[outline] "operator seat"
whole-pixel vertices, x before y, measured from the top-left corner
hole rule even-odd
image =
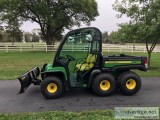
[[[95,63],[97,59],[97,55],[95,54],[89,54],[85,61],[84,62],[80,64],[76,64],[76,70],[78,71],[82,71],[80,72],[86,71],[94,67],[94,63]]]

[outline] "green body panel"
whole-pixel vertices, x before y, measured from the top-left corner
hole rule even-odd
[[[45,68],[44,72],[41,73],[47,73],[47,72],[49,73],[54,72],[52,73],[61,72],[64,74],[66,81],[67,79],[67,75],[66,71],[64,67],[53,67],[53,65],[51,64],[47,64],[47,66]]]
[[[110,68],[118,66],[122,66],[131,65],[137,65],[141,64],[141,60],[135,60],[129,61],[131,60],[122,61],[116,60],[118,61],[105,61],[104,66],[105,67],[109,67]]]

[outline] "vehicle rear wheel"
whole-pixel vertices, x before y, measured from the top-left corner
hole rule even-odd
[[[128,71],[129,72],[125,72],[121,74],[120,75],[118,78],[118,82],[120,87],[120,91],[125,95],[133,95],[135,94],[140,90],[141,86],[141,80],[139,76],[135,73],[134,72]]]
[[[103,73],[98,75],[93,79],[91,86],[92,91],[97,95],[102,96],[107,96],[113,93],[116,89],[116,83],[115,79],[111,74],[107,73]]]
[[[43,82],[42,80],[41,89],[42,95],[47,99],[54,99],[59,97],[63,94],[64,88],[64,87],[61,80],[59,78],[55,77],[52,76],[51,78],[51,76],[49,77],[44,78]]]

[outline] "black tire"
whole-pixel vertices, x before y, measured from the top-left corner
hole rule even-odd
[[[132,95],[136,94],[140,89],[141,87],[141,80],[139,76],[135,73],[130,71],[126,71],[128,72],[125,72],[121,74],[120,75],[118,78],[118,82],[120,89],[120,91],[125,95],[129,95],[127,96]],[[129,87],[127,86],[130,85]]]
[[[54,99],[59,97],[63,94],[64,90],[64,87],[61,80],[59,78],[51,76],[44,78],[43,82],[42,80],[41,89],[42,95],[47,99]]]
[[[91,88],[93,92],[94,93],[99,96],[107,96],[115,92],[116,88],[116,82],[114,77],[112,77],[114,76],[108,73],[102,73],[94,77],[93,82],[92,80]],[[104,90],[103,87],[104,86],[107,85],[107,86]],[[107,83],[103,83],[103,81],[107,81]],[[110,84],[109,86],[106,84]],[[102,88],[101,86],[102,84]]]

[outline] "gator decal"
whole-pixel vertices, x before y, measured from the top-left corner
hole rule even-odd
[[[141,64],[141,63],[140,59],[139,61],[135,60],[136,61],[105,61],[105,67],[112,67],[119,66],[124,65],[122,66],[128,65],[137,64]]]
[[[131,64],[133,62],[131,61],[107,61],[104,63],[117,63],[115,64],[119,63],[126,64]]]

